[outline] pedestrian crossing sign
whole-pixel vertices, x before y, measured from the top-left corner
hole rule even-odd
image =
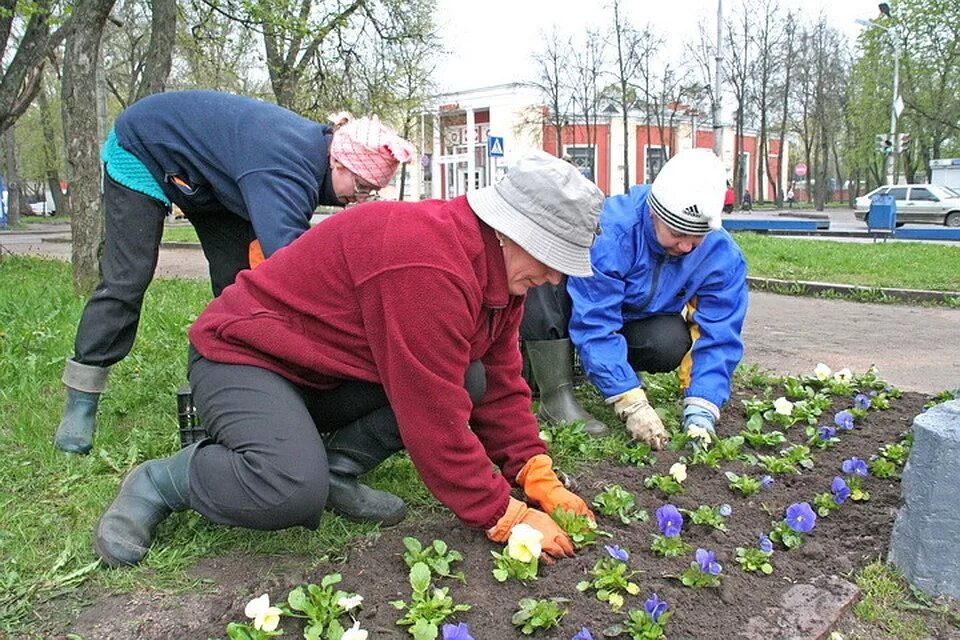
[[[505,138],[496,136],[488,136],[488,155],[491,157],[502,157],[504,154],[503,147]]]

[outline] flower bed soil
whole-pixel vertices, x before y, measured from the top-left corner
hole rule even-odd
[[[777,625],[782,597],[792,585],[821,581],[824,576],[849,576],[866,563],[885,555],[900,496],[899,476],[888,479],[865,478],[863,486],[871,495],[869,502],[847,503],[826,518],[818,518],[816,527],[797,550],[785,551],[778,545],[773,557],[774,574],[763,577],[743,572],[735,560],[735,548],[755,546],[759,532],[768,532],[792,502],[811,501],[816,494],[828,491],[844,460],[856,456],[866,460],[883,445],[898,441],[928,398],[907,392],[885,411],[870,411],[854,430],[840,433],[840,444],[825,450],[813,449],[814,468],[799,475],[778,476],[773,486],[745,499],[729,490],[723,471],[743,472],[741,463],[725,463],[718,469],[690,465],[684,494],[667,498],[655,490],[642,488],[644,478],[655,472],[664,474],[680,454],[660,451],[653,467],[633,468],[605,462],[581,469],[576,478],[580,494],[589,501],[606,487],[616,483],[635,494],[650,518],[628,526],[600,516],[600,529],[613,535],[552,566],[542,566],[539,580],[523,585],[512,579],[500,584],[493,577],[490,550],[500,550],[480,532],[466,529],[450,515],[424,521],[408,521],[352,548],[344,562],[314,564],[315,560],[295,557],[251,557],[211,559],[197,564],[192,573],[209,582],[201,589],[184,595],[145,591],[105,596],[88,588],[84,596],[88,604],[74,620],[65,620],[69,613],[49,604],[40,611],[53,616],[39,626],[56,638],[69,631],[87,639],[223,638],[228,621],[244,621],[243,608],[249,599],[267,591],[273,602],[282,601],[291,588],[307,582],[319,583],[324,574],[339,572],[344,576],[340,587],[364,596],[360,621],[372,638],[410,638],[405,629],[395,624],[400,615],[388,601],[410,598],[408,570],[402,559],[404,536],[415,536],[425,544],[440,538],[465,556],[454,568],[466,573],[466,584],[445,578],[434,584],[448,586],[455,602],[473,605],[471,611],[458,615],[456,621],[467,622],[476,640],[499,640],[524,637],[509,622],[521,597],[569,597],[569,611],[559,627],[533,637],[568,639],[585,626],[599,639],[604,629],[624,619],[629,608],[639,609],[652,591],[668,602],[673,615],[666,628],[667,638],[725,639],[740,636],[757,616]],[[652,535],[657,532],[655,509],[668,501],[683,509],[727,503],[734,508],[725,533],[687,522],[681,536],[686,543],[715,551],[723,567],[723,582],[720,588],[686,589],[676,578],[690,563],[693,555],[668,559],[655,556],[649,549]],[[604,541],[628,549],[641,594],[628,597],[621,613],[611,612],[608,605],[574,589],[598,559],[605,556]],[[746,420],[736,408],[753,393],[734,398],[725,413],[720,436],[734,435]],[[850,407],[850,398],[835,398],[832,410],[824,411],[822,423],[829,424],[834,412]],[[285,637],[302,637],[297,623],[284,618]],[[786,432],[793,443],[804,441],[801,425]]]

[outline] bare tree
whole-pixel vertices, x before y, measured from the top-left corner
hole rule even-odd
[[[100,45],[104,25],[116,0],[76,0],[71,18],[75,23],[75,27],[66,38],[62,87],[62,108],[66,156],[68,160],[71,203],[72,254],[74,287],[78,292],[87,293],[93,289],[98,278],[98,254],[102,232],[102,217],[100,213],[100,173],[99,150],[101,134],[98,125],[96,98],[96,72],[99,61]]]
[[[754,101],[759,121],[757,139],[756,186],[755,201],[764,202],[764,190],[765,177],[770,176],[769,149],[769,111],[774,108],[774,82],[789,62],[780,56],[779,52],[783,49],[786,29],[777,0],[760,0],[755,14],[758,19],[754,21],[755,28],[750,36],[755,46],[756,55],[752,63],[752,75],[756,81],[756,90],[754,94]],[[779,200],[779,180],[771,179],[774,189],[774,199]]]
[[[781,109],[778,136],[777,163],[778,175],[774,176],[768,162],[768,175],[771,182],[775,187],[775,200],[778,207],[783,205],[783,192],[780,177],[782,175],[786,141],[789,123],[789,109],[791,93],[792,71],[796,62],[794,58],[796,34],[796,16],[792,13],[788,13],[785,20],[782,45],[784,54],[782,81],[779,92],[779,97]]]
[[[726,22],[725,29],[726,35],[725,40],[730,56],[726,59],[725,72],[737,104],[734,123],[735,135],[733,174],[733,185],[738,203],[742,199],[743,177],[744,169],[741,164],[745,126],[749,105],[752,78],[750,64],[752,51],[749,27],[753,10],[748,0],[742,7],[738,15]]]
[[[43,149],[47,187],[52,195],[57,215],[71,215],[67,196],[60,188],[61,175],[60,171],[61,159],[57,151],[56,137],[58,133],[53,126],[54,119],[47,92],[47,87],[43,86],[37,95],[37,99],[44,142]]]
[[[585,143],[593,154],[591,158],[591,179],[597,180],[595,156],[596,132],[600,103],[599,79],[603,70],[605,44],[597,31],[589,30],[584,35],[583,45],[574,48],[571,86],[573,90],[573,103],[579,119],[583,122],[585,133]]]
[[[137,100],[164,90],[170,73],[177,28],[178,8],[175,0],[121,0],[114,13],[124,19],[112,18],[105,30],[101,47],[103,54],[104,78],[107,88],[122,110]]]
[[[539,90],[544,99],[543,123],[547,126],[552,127],[555,133],[555,147],[554,154],[558,157],[562,156],[562,140],[563,128],[569,117],[568,111],[571,100],[565,80],[567,71],[570,65],[569,53],[571,46],[569,39],[562,39],[555,26],[549,34],[542,34],[544,49],[534,55],[534,60],[537,66],[537,78],[531,84]]]
[[[649,27],[641,33],[627,22],[625,17],[621,15],[619,0],[613,0],[612,4],[614,21],[612,31],[614,46],[616,54],[615,82],[617,90],[615,100],[621,114],[623,133],[623,188],[625,193],[629,190],[630,184],[628,115],[630,110],[636,103],[636,81],[644,67],[649,78],[649,62],[653,49],[657,44]],[[649,129],[649,111],[646,123]]]

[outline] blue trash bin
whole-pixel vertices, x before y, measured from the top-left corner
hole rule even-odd
[[[867,225],[869,230],[875,230],[894,231],[896,224],[896,201],[893,195],[889,194],[877,194],[871,198],[871,202],[867,216]]]

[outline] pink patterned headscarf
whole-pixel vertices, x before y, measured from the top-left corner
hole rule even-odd
[[[331,157],[345,166],[348,170],[379,189],[387,186],[400,164],[409,162],[414,158],[415,148],[411,143],[402,138],[395,132],[382,124],[378,117],[350,119],[335,131],[330,150]]]

